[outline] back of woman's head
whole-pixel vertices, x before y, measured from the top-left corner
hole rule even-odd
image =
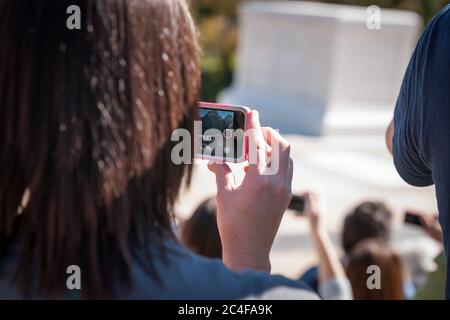
[[[391,231],[392,213],[390,209],[382,202],[376,202],[369,201],[359,204],[345,217],[342,234],[342,246],[346,253],[350,252],[354,246],[355,246],[360,242],[366,239],[372,239],[389,240]]]
[[[213,258],[222,258],[222,253],[220,236],[218,232],[216,210],[217,212],[216,201],[213,197],[205,201],[195,210],[193,214],[184,224],[182,229],[181,240],[183,244],[193,251],[201,255]]]
[[[149,253],[141,261],[147,261],[146,269],[152,274],[150,252],[145,250],[150,243],[161,243],[162,233],[171,236],[170,216],[182,179],[190,176],[190,166],[172,164],[170,132],[179,126],[190,130],[196,114],[196,103],[199,86],[198,54],[195,29],[184,0],[83,0],[77,1],[25,0],[5,0],[0,2],[0,164],[2,171],[0,182],[0,254],[4,254],[13,240],[19,243],[17,273],[25,291],[32,275],[37,277],[37,287],[42,294],[53,293],[65,287],[66,267],[74,263],[82,269],[83,293],[94,296],[104,295],[118,282],[129,285],[132,251]],[[67,26],[67,9],[72,3],[80,7],[81,29],[70,30]]]
[[[362,242],[355,246],[349,255],[346,268],[347,275],[351,283],[355,300],[398,300],[404,298],[403,288],[404,280],[404,270],[400,255],[387,243],[379,240],[370,239]]]

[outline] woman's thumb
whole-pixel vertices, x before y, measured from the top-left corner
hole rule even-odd
[[[235,185],[235,180],[234,175],[232,171],[229,166],[225,163],[217,163],[213,161],[209,161],[208,165],[208,169],[215,174],[216,178],[217,189],[218,193],[221,190],[228,191],[232,191]]]

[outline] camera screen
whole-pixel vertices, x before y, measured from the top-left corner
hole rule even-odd
[[[214,109],[204,108],[200,108],[199,112],[201,124],[201,155],[216,156],[214,157],[233,159],[239,159],[243,156],[245,115],[243,112],[237,111]]]

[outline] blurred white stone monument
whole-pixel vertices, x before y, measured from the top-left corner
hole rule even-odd
[[[368,29],[367,22],[371,15],[365,7],[359,7],[297,1],[266,1],[262,2],[245,2],[240,9],[240,38],[238,52],[238,64],[233,84],[220,95],[219,100],[223,102],[252,106],[259,110],[263,123],[279,129],[284,133],[309,134],[382,134],[391,116],[402,79],[422,26],[422,20],[417,14],[405,11],[381,9],[381,29]]]

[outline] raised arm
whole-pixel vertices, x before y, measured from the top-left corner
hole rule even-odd
[[[308,217],[310,222],[312,235],[317,254],[319,258],[319,294],[326,300],[347,300],[352,299],[352,292],[351,287],[339,258],[337,251],[328,234],[322,210],[317,197],[314,193],[305,193],[305,213]]]
[[[387,148],[392,155],[393,152],[393,145],[394,127],[394,122],[392,119],[386,130],[385,139],[386,137],[386,144]]]

